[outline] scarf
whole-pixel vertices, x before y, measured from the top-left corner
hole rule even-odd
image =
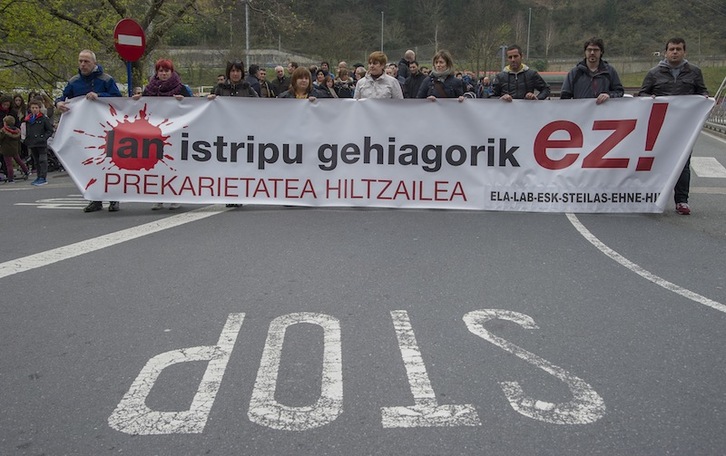
[[[445,79],[450,75],[451,75],[452,71],[450,68],[446,68],[446,69],[440,72],[439,72],[435,70],[431,70],[431,75],[433,75],[436,79],[440,79],[441,80]]]
[[[42,112],[39,112],[37,116],[32,115],[32,113],[28,114],[23,121],[33,123],[37,119],[39,119],[44,116],[43,115]]]
[[[180,77],[177,72],[172,72],[171,76],[165,81],[160,80],[157,75],[154,75],[145,88],[143,94],[145,96],[166,96],[183,95],[183,86]]]

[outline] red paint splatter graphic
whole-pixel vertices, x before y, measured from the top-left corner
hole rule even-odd
[[[91,146],[86,148],[103,150],[103,153],[87,159],[82,162],[83,165],[111,165],[123,170],[136,171],[153,169],[160,161],[169,167],[167,161],[173,161],[174,157],[164,151],[164,147],[172,145],[167,141],[170,136],[163,133],[161,127],[171,125],[170,119],[165,119],[157,125],[150,123],[146,105],[145,105],[132,120],[126,114],[121,121],[117,120],[118,114],[114,106],[109,106],[109,112],[116,122],[116,126],[109,122],[100,125],[104,130],[103,136],[94,135],[81,130],[74,130],[77,133],[101,139],[105,142],[98,146]]]

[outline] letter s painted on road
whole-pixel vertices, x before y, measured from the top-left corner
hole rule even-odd
[[[554,403],[543,401],[527,396],[518,382],[514,381],[499,382],[501,387],[511,406],[520,414],[541,421],[554,424],[587,424],[595,422],[605,414],[605,405],[603,399],[589,384],[559,367],[536,355],[525,350],[520,347],[494,335],[484,328],[485,322],[496,319],[508,320],[528,329],[539,329],[532,318],[524,314],[500,309],[486,309],[466,313],[463,319],[469,331],[495,345],[537,367],[565,383],[571,391],[573,397],[571,401],[562,403]]]

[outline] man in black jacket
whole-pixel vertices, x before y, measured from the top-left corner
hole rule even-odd
[[[565,78],[561,91],[560,99],[596,98],[596,104],[600,104],[611,98],[622,97],[624,93],[624,88],[615,69],[602,59],[604,52],[604,43],[602,39],[593,37],[586,41],[584,46],[585,58],[572,69]]]
[[[694,94],[708,96],[708,92],[700,69],[686,60],[686,44],[684,38],[676,37],[667,41],[665,48],[665,58],[655,67],[650,70],[645,77],[641,88],[639,92],[639,96],[649,95],[653,97],[675,95],[687,95]],[[691,211],[688,202],[690,183],[690,155],[674,188],[674,198],[677,212],[682,215],[690,215]]]
[[[507,48],[506,54],[509,65],[495,77],[492,85],[493,91],[493,96],[498,97],[505,101],[512,101],[512,99],[545,100],[549,96],[550,88],[538,72],[530,68],[522,63],[523,57],[521,48],[517,45],[512,45]]]
[[[289,89],[290,78],[285,76],[285,69],[281,66],[275,66],[276,77],[270,84],[271,87],[276,96]]]
[[[398,71],[397,76],[402,77],[404,81],[410,76],[409,67],[411,62],[416,60],[415,52],[412,50],[407,50],[404,55],[400,60],[397,65]],[[413,94],[412,97],[415,98],[416,94]]]
[[[415,61],[410,62],[408,66],[410,74],[404,83],[404,98],[416,98],[420,87],[424,79],[426,79],[426,75],[420,72],[418,62],[414,60]]]

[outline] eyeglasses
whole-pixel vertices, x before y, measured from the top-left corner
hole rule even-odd
[[[588,53],[597,53],[601,52],[601,49],[599,48],[586,48],[585,52],[586,51]]]

